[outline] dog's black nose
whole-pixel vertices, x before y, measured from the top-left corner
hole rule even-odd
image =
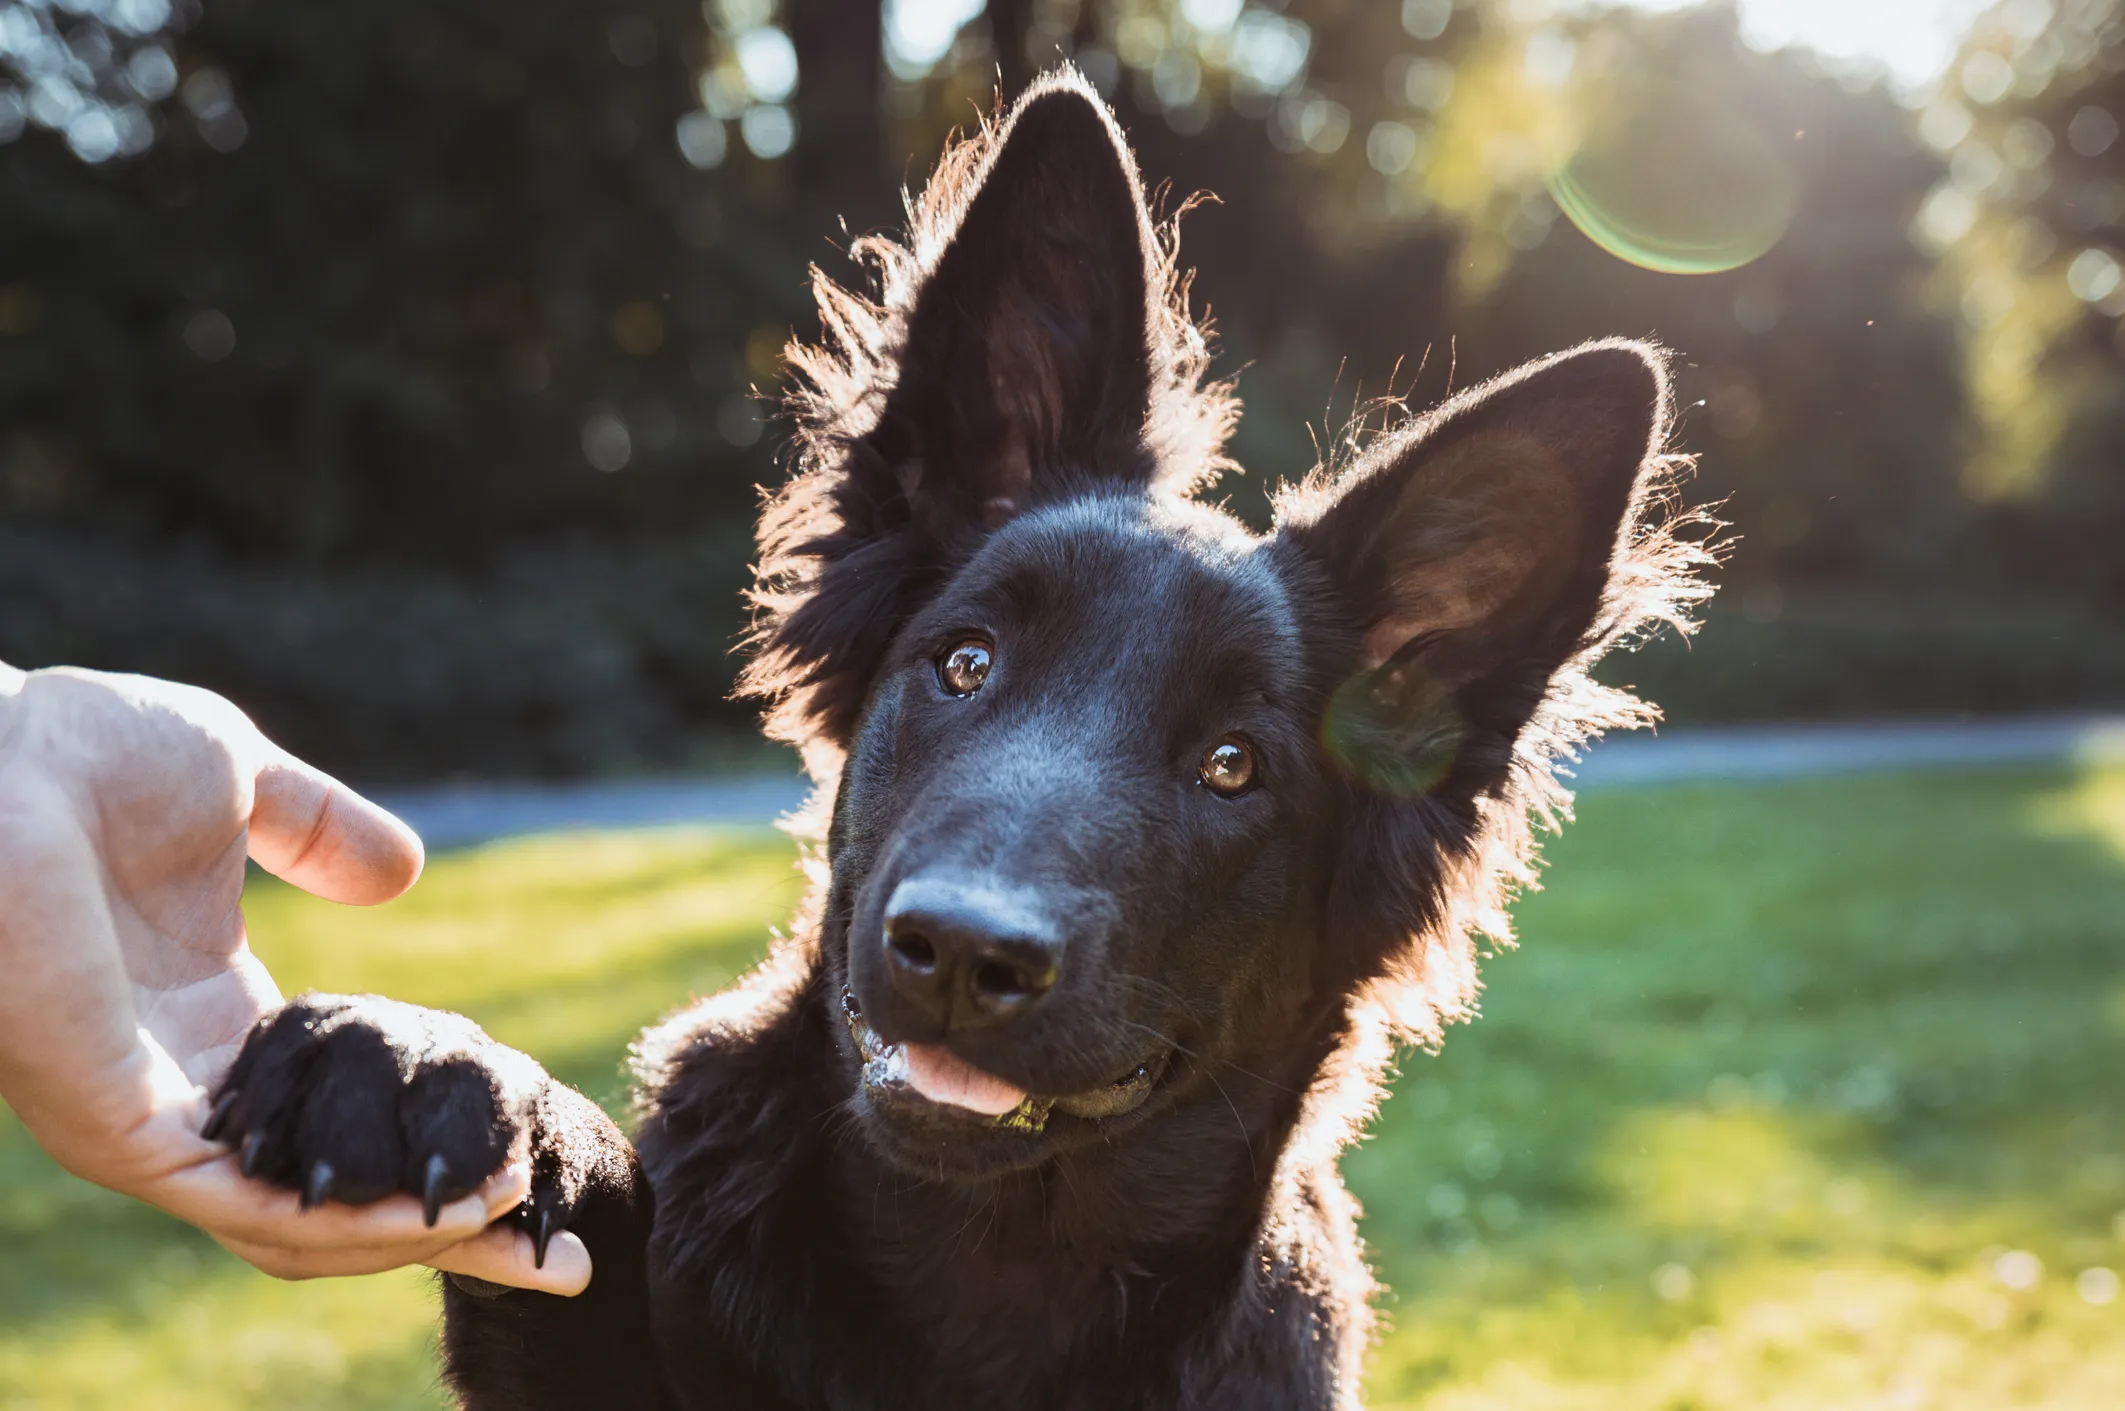
[[[1063,947],[1060,931],[1032,897],[971,882],[915,877],[899,883],[886,905],[883,940],[886,968],[896,992],[943,1030],[983,1027],[1014,1019],[1036,1005],[1057,982]]]

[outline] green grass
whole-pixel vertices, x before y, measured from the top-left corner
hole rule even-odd
[[[1548,888],[1518,908],[1525,945],[1490,962],[1484,1018],[1451,1034],[1442,1056],[1412,1055],[1371,1137],[1346,1160],[1375,1260],[1394,1289],[1371,1378],[1375,1408],[1667,1411],[1755,1408],[2110,1408],[2125,1404],[2125,1300],[2092,1302],[2125,1249],[2125,770],[2082,774],[1974,774],[1596,794],[1552,850]],[[787,844],[767,833],[661,832],[515,843],[439,858],[411,898],[378,912],[342,911],[262,881],[249,904],[255,942],[287,987],[364,988],[463,1010],[606,1101],[621,1095],[620,1059],[631,1032],[685,994],[717,988],[746,965],[798,895]],[[290,1286],[265,1280],[183,1227],[60,1175],[0,1114],[0,1410],[435,1407],[429,1297],[418,1274]]]

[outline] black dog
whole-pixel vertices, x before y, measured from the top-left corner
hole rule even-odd
[[[746,984],[673,1018],[641,1046],[642,1121],[633,1147],[595,1107],[460,1019],[373,999],[302,998],[256,1030],[227,1080],[213,1131],[242,1144],[247,1168],[319,1199],[364,1200],[401,1188],[446,1200],[528,1148],[535,1194],[512,1218],[534,1232],[579,1231],[597,1264],[590,1291],[574,1301],[456,1281],[445,1290],[447,1373],[470,1408],[1217,1408],[1354,1407],[1372,1288],[1335,1156],[1372,1107],[1390,1049],[1470,1010],[1476,931],[1502,939],[1501,904],[1531,870],[1530,830],[1563,806],[1550,761],[1595,729],[1639,721],[1643,708],[1587,678],[1602,651],[1703,596],[1691,573],[1705,556],[1664,527],[1670,399],[1661,355],[1637,343],[1594,343],[1461,394],[1282,496],[1275,532],[1260,539],[1189,493],[1219,470],[1234,403],[1204,379],[1206,349],[1124,143],[1097,96],[1069,76],[1045,79],[1002,123],[948,155],[915,210],[910,244],[865,243],[880,280],[875,302],[819,282],[825,346],[798,350],[799,467],[764,519],[758,645],[749,680],[833,799],[821,886],[792,938]]]

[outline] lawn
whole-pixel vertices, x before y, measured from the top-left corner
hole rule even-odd
[[[1548,888],[1519,907],[1524,947],[1491,961],[1484,1015],[1432,1057],[1413,1053],[1371,1137],[1347,1159],[1375,1260],[1394,1289],[1371,1377],[1374,1408],[1666,1411],[1760,1408],[2114,1408],[2125,1399],[2125,1165],[2125,770],[1920,776],[1592,794],[1552,851]],[[719,987],[747,964],[798,895],[787,844],[772,834],[665,830],[511,843],[437,858],[415,894],[380,912],[343,911],[260,881],[249,907],[256,944],[288,987],[369,988],[467,1012],[604,1100],[621,1096],[620,1056],[634,1029],[685,995]],[[418,1274],[301,1285],[270,1282],[176,1224],[59,1175],[0,1114],[0,1411],[440,1407],[430,1362],[431,1300]]]

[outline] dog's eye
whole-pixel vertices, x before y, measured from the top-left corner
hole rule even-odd
[[[992,658],[990,645],[986,641],[970,638],[955,644],[939,659],[937,669],[940,683],[947,692],[955,696],[968,696],[982,689],[990,670]]]
[[[1254,757],[1246,742],[1235,736],[1221,740],[1206,750],[1199,767],[1199,782],[1214,793],[1229,798],[1245,792],[1253,785],[1256,769]]]

